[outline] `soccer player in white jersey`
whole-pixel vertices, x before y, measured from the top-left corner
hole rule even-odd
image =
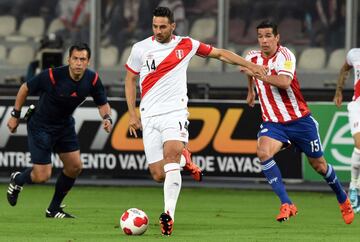
[[[145,152],[150,172],[154,180],[158,182],[164,182],[164,211],[159,218],[162,234],[167,235],[172,234],[175,209],[181,187],[182,178],[180,172],[181,167],[190,170],[196,180],[201,180],[201,169],[192,163],[189,152],[184,148],[188,140],[188,134],[187,83],[186,71],[190,60],[195,55],[212,57],[228,63],[247,67],[249,74],[260,76],[266,74],[267,68],[254,64],[227,50],[214,48],[189,37],[174,36],[173,32],[175,28],[173,14],[167,7],[159,7],[154,10],[152,24],[153,36],[134,44],[130,55],[126,64],[127,72],[125,80],[125,90],[127,103],[130,116],[129,123],[129,133],[137,137],[136,130],[142,129]],[[136,84],[138,77],[141,94],[140,113],[141,121],[136,112]],[[182,153],[187,158],[182,160]]]
[[[350,201],[356,213],[360,212],[360,124],[360,57],[360,48],[352,48],[347,54],[345,62],[342,67],[340,71],[339,77],[337,82],[337,86],[334,98],[334,101],[337,107],[341,107],[342,102],[343,98],[342,91],[350,70],[353,69],[354,71],[354,94],[351,102],[347,105],[348,111],[349,124],[354,141],[355,145],[352,155],[351,160],[351,180],[349,188],[349,195]]]
[[[282,181],[281,173],[274,159],[274,155],[284,148],[291,144],[295,145],[298,149],[306,154],[309,162],[316,172],[323,176],[326,181],[335,193],[340,206],[343,219],[347,225],[353,222],[354,214],[350,202],[339,181],[332,166],[326,162],[323,156],[323,152],[320,139],[318,132],[318,124],[311,114],[301,93],[295,70],[296,62],[294,54],[288,49],[279,44],[280,36],[277,30],[277,25],[270,21],[266,20],[257,25],[257,36],[260,50],[250,51],[246,58],[256,64],[268,66],[269,70],[267,74],[259,78],[249,77],[249,87],[247,101],[250,106],[254,105],[255,96],[254,85],[259,97],[262,113],[263,122],[258,133],[257,154],[260,159],[262,170],[268,182],[281,201],[280,213],[275,219],[280,222],[287,220],[292,216],[296,215],[297,209],[289,197]],[[291,158],[289,157],[289,165],[291,165]]]

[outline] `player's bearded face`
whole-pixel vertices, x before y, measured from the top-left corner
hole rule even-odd
[[[276,51],[278,46],[279,40],[279,34],[275,36],[273,33],[273,29],[271,28],[262,28],[257,30],[258,43],[259,43],[261,50],[265,55],[269,56],[273,55]]]
[[[72,54],[71,55],[68,60],[69,64],[70,74],[74,77],[82,76],[86,69],[89,63],[89,60],[87,51],[85,50],[77,51],[79,50],[73,50]]]
[[[153,17],[153,23],[152,27],[155,38],[158,42],[162,43],[166,43],[170,41],[171,39],[172,34],[175,28],[175,23],[170,23],[169,19],[166,17]]]

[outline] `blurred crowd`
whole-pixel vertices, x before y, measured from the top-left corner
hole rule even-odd
[[[256,45],[256,37],[255,26],[262,20],[267,18],[275,20],[279,25],[282,43],[293,46],[315,47],[320,46],[325,48],[328,53],[335,49],[344,48],[345,30],[345,16],[346,0],[299,0],[295,1],[281,0],[230,0],[229,36],[228,43],[230,47],[239,52],[247,47]],[[202,41],[216,45],[217,38],[216,31],[218,4],[218,0],[101,0],[101,46],[115,46],[119,53],[135,42],[145,38],[152,34],[151,26],[152,10],[159,5],[169,7],[174,13],[176,24],[176,35],[189,35]],[[65,46],[76,40],[89,42],[90,14],[91,0],[0,0],[0,15],[10,15],[15,16],[17,30],[25,18],[36,16],[43,18],[45,23],[44,35],[49,34],[49,31],[53,31],[64,40]],[[59,25],[55,28],[49,28],[55,22]],[[203,25],[196,27],[203,20]]]
[[[332,52],[341,49],[344,53],[345,31],[345,20],[346,0],[299,0],[295,1],[281,0],[230,0],[227,48],[243,55],[247,49],[257,45],[256,25],[264,19],[271,19],[278,23],[280,35],[280,42],[291,49],[297,56],[305,50],[312,47],[319,47],[325,52],[325,64]],[[123,65],[133,43],[152,35],[151,17],[153,9],[159,6],[169,7],[174,13],[176,25],[175,34],[189,36],[217,47],[218,9],[218,0],[101,0],[101,47],[105,58],[100,58],[100,66],[105,67],[116,68]],[[62,53],[66,53],[67,46],[76,41],[89,42],[91,9],[91,0],[0,0],[0,17],[8,17],[0,21],[0,64],[26,66],[44,47],[39,40],[48,38],[49,34],[54,34],[60,40]],[[205,69],[204,62],[192,62],[189,70]],[[14,30],[9,30],[9,16],[15,19]],[[13,35],[17,36],[26,35],[22,43],[17,39],[13,41]],[[209,70],[220,69],[211,65],[211,61],[206,61]],[[23,45],[20,50],[15,50],[16,45]],[[19,59],[18,52],[23,53]],[[40,36],[34,36],[36,32]],[[320,68],[325,65],[321,63]]]

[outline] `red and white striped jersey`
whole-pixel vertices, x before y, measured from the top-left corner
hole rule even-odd
[[[187,94],[187,77],[186,73],[189,62],[194,55],[206,56],[212,51],[212,46],[204,44],[189,37],[173,36],[169,43],[158,43],[154,37],[150,37],[144,40],[134,44],[129,57],[125,66],[127,70],[140,75],[139,83],[141,94],[140,112],[143,117],[153,116],[181,109],[187,108],[188,99]]]
[[[354,71],[354,90],[353,101],[357,100],[359,98],[360,94],[360,48],[353,48],[352,50],[351,48],[347,54],[346,59],[347,64],[353,67]]]
[[[298,119],[309,114],[310,112],[300,90],[299,82],[298,82],[295,69],[296,63],[296,59],[293,53],[285,47],[279,46],[275,54],[267,58],[262,55],[261,51],[250,51],[246,57],[247,60],[260,65],[268,66],[269,71],[268,75],[287,75],[292,79],[291,84],[287,89],[283,89],[279,88],[257,79],[255,79],[256,88],[260,101],[262,112],[262,117],[264,121],[283,123]]]

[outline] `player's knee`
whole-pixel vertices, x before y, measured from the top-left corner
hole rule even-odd
[[[155,171],[151,172],[151,173],[153,180],[159,183],[161,183],[165,180],[165,176],[164,172],[156,171]]]
[[[82,163],[78,163],[80,164],[75,165],[73,168],[75,174],[78,175],[81,173],[82,169]]]
[[[268,150],[260,148],[258,148],[257,151],[257,155],[261,161],[265,161],[271,158],[272,156]]]
[[[180,161],[180,158],[182,154],[180,151],[179,153],[177,153],[165,154],[163,161],[164,159],[164,163],[172,163]]]
[[[70,175],[72,177],[76,177],[81,174],[82,168],[82,163],[76,163],[78,164],[73,164],[73,165],[69,167],[65,167],[66,173]]]
[[[360,167],[360,149],[356,147],[354,147],[351,159],[351,167],[357,169],[359,169]]]
[[[327,163],[321,159],[315,159],[310,162],[310,163],[314,170],[318,173],[322,175],[325,175],[327,171]]]
[[[323,168],[325,167],[320,164],[316,164],[312,166],[314,170],[318,173],[323,175],[326,174],[326,169]]]
[[[37,183],[44,183],[48,180],[50,179],[51,175],[51,170],[49,171],[38,172],[33,170],[31,176],[32,182]]]

